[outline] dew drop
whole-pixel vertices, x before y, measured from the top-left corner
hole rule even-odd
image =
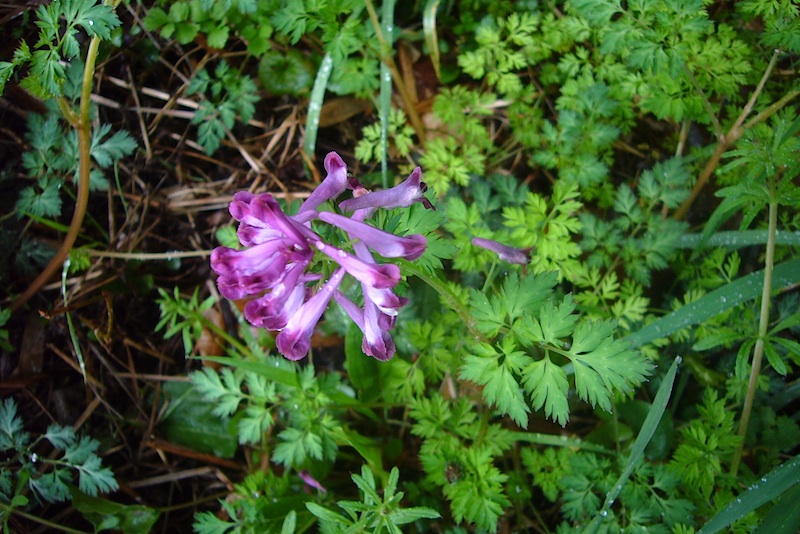
[[[602,517],[606,517],[608,515],[608,511],[606,510],[602,510],[600,513],[600,514]]]
[[[30,459],[32,463],[36,463],[38,460],[38,454],[36,453],[32,453]]]

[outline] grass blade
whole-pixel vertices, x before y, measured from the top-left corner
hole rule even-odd
[[[762,288],[764,272],[761,270],[742,277],[728,284],[705,295],[699,299],[645,326],[638,331],[628,335],[624,339],[630,342],[632,348],[641,346],[660,338],[668,336],[683,328],[700,323],[728,309],[760,296]],[[772,290],[778,289],[797,283],[800,279],[800,257],[780,264],[773,269]]]
[[[734,522],[768,502],[780,496],[800,482],[800,454],[776,468],[750,487],[742,494],[731,502],[699,530],[697,534],[712,534],[726,528]],[[791,506],[797,507],[796,500]],[[786,514],[788,510],[784,509],[781,513]]]
[[[709,247],[723,247],[738,248],[756,245],[766,245],[768,233],[766,230],[748,230],[746,231],[729,231],[717,232],[706,238],[703,234],[684,234],[678,242],[678,248],[685,249],[693,249]],[[782,231],[777,231],[775,236],[776,240],[776,245],[791,246],[800,246],[800,232]]]
[[[386,61],[382,61],[380,68],[379,118],[381,127],[380,132],[381,168],[382,186],[385,190],[390,186],[388,176],[388,137],[392,91],[392,80],[391,69]],[[386,44],[391,47],[393,43],[394,8],[395,0],[385,0],[382,6],[381,21],[381,30],[384,36]],[[390,55],[392,50],[387,50],[383,52]]]
[[[328,53],[326,53],[319,67],[312,90],[308,107],[308,112],[306,122],[306,128],[303,149],[307,156],[313,160],[314,156],[321,112],[327,86],[332,71],[333,63],[333,57]]]
[[[646,448],[657,428],[670,398],[678,367],[681,362],[681,357],[677,357],[673,362],[665,377],[658,391],[651,407],[634,444],[622,474],[607,495],[603,506],[584,532],[593,533],[597,531],[603,518],[607,516],[608,512],[635,468],[643,456]]]
[[[440,53],[438,45],[438,38],[436,22],[436,13],[441,0],[428,0],[423,11],[423,30],[425,41],[433,66],[437,79],[441,81],[440,64]]]

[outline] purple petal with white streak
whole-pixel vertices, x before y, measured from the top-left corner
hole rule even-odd
[[[403,237],[392,234],[376,228],[370,225],[353,219],[329,212],[323,212],[318,215],[320,220],[340,228],[348,233],[351,238],[358,238],[381,255],[388,258],[402,257],[410,261],[418,258],[424,253],[427,243],[425,236],[418,234]]]

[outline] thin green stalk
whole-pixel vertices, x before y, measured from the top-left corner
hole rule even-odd
[[[79,160],[77,199],[69,229],[61,246],[45,268],[26,290],[11,306],[11,311],[16,311],[34,295],[35,295],[60,267],[66,259],[76,240],[82,226],[88,205],[91,164],[91,121],[90,114],[92,83],[100,41],[99,37],[95,35],[90,42],[85,63],[82,84],[80,105],[76,123],[72,124],[77,129]],[[65,116],[72,122],[75,113],[65,112]]]
[[[764,341],[767,335],[769,319],[770,297],[775,252],[777,220],[777,200],[775,196],[775,180],[770,182],[769,220],[763,285],[760,308],[758,337],[753,350],[753,357],[746,396],[744,401],[738,434],[742,439],[734,454],[731,466],[731,476],[736,476],[742,457],[744,445],[744,439],[746,435],[752,410],[755,395],[764,351]]]
[[[85,534],[85,531],[70,528],[57,523],[53,522],[32,514],[27,513],[18,509],[9,506],[1,502],[0,503],[0,511],[1,511],[7,514],[14,514],[18,516],[37,523],[52,529],[73,534]]]
[[[475,323],[468,310],[460,301],[443,280],[426,272],[411,262],[406,261],[402,261],[402,268],[411,274],[415,275],[437,292],[446,302],[462,319],[472,335],[479,341],[486,342],[485,336],[475,327]]]
[[[716,169],[724,153],[744,134],[747,129],[764,120],[780,109],[797,96],[800,92],[796,90],[791,91],[775,103],[746,123],[743,122],[751,112],[769,77],[781,52],[776,50],[761,79],[734,124],[726,134],[720,138],[711,157],[702,170],[689,196],[673,214],[673,219],[680,220],[684,217],[695,200]]]

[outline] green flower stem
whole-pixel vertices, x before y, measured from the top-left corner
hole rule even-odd
[[[777,217],[777,202],[775,189],[777,180],[770,180],[769,189],[770,201],[769,206],[768,239],[766,249],[764,280],[761,299],[758,336],[753,351],[753,357],[746,395],[744,401],[738,434],[742,439],[734,454],[731,465],[731,473],[735,478],[741,461],[744,445],[744,439],[746,435],[752,410],[755,395],[764,351],[764,341],[767,335],[769,319],[770,297],[770,292],[772,285],[776,239]]]
[[[85,534],[85,531],[75,529],[53,522],[32,514],[30,514],[0,502],[0,510],[5,514],[14,514],[18,516],[37,523],[52,529],[64,532],[78,534]]]
[[[92,84],[100,41],[96,34],[91,40],[88,50],[84,69],[79,110],[77,117],[72,113],[65,111],[65,115],[77,130],[79,158],[79,163],[77,197],[72,220],[68,231],[61,246],[45,268],[26,290],[11,306],[11,311],[16,311],[34,295],[35,295],[60,267],[66,259],[76,240],[82,226],[88,205],[91,164],[91,123],[90,112]]]
[[[411,262],[406,261],[402,261],[402,269],[418,277],[436,291],[459,316],[475,339],[481,342],[487,342],[486,338],[475,326],[474,320],[470,314],[468,308],[464,306],[443,280],[426,272],[419,268]]]

